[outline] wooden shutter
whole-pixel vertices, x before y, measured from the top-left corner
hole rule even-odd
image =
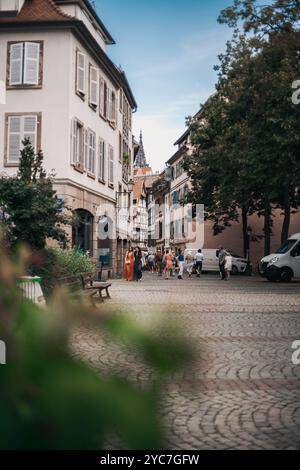
[[[22,116],[9,116],[8,119],[8,144],[7,159],[8,163],[14,163],[18,162],[20,158],[20,154],[22,134]]]
[[[23,80],[23,52],[24,44],[22,43],[18,43],[16,44],[12,44],[10,47],[10,66],[9,85],[18,85],[22,84]]]
[[[77,69],[76,86],[77,92],[78,92],[84,95],[85,93],[85,55],[78,51],[77,52]]]
[[[90,92],[89,90],[90,96],[90,104],[95,105],[93,106],[98,106],[99,96],[98,97],[99,91],[98,72],[98,71],[95,67],[91,66],[90,67]]]
[[[25,53],[24,60],[24,84],[33,85],[39,85],[39,73],[40,51],[40,43],[34,43],[26,42],[24,52]]]
[[[76,119],[73,119],[71,122],[71,163],[73,164],[77,164],[78,162],[78,155],[77,151],[78,147],[77,138],[78,137],[77,130],[77,123]]]
[[[37,143],[37,116],[33,115],[31,116],[24,116],[23,119],[23,139],[28,138],[30,139],[31,144],[35,149],[36,151]]]
[[[109,92],[106,82],[104,82],[104,111],[103,115],[104,117],[108,117],[108,94]]]
[[[89,132],[88,130],[84,130],[84,165],[87,170],[88,168],[88,160],[89,154],[88,150],[89,150],[88,142]]]
[[[109,149],[109,184],[112,185],[114,184],[114,150],[112,146],[110,146]]]
[[[100,104],[99,109],[101,117],[102,116],[104,116],[104,100],[105,102],[104,95],[104,82],[103,78],[100,78],[100,94],[99,92],[100,100]]]
[[[98,175],[100,180],[103,181],[105,180],[105,144],[104,140],[100,139],[99,140],[99,173]]]
[[[90,131],[89,134],[89,162],[88,170],[92,173],[94,174],[95,170],[95,133]]]

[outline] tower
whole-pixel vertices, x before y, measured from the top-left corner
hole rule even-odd
[[[140,131],[140,135],[139,148],[135,158],[134,167],[137,168],[142,168],[149,167],[149,166],[146,161],[146,158],[144,149],[143,140],[142,131]]]

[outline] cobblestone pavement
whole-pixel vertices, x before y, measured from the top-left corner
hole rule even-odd
[[[203,275],[201,279],[183,280],[172,279],[167,281],[154,275],[146,274],[142,283],[127,283],[123,281],[114,281],[111,291],[112,300],[107,301],[116,312],[132,316],[142,322],[147,322],[157,315],[169,322],[177,322],[195,346],[197,360],[190,369],[174,376],[168,385],[164,395],[163,415],[168,431],[167,448],[196,450],[209,449],[300,449],[300,367],[292,364],[292,341],[300,339],[300,283],[282,284],[271,284],[257,277],[232,277],[230,282],[221,281],[215,275]],[[137,358],[118,347],[105,344],[92,330],[82,328],[75,334],[76,351],[95,368],[118,362],[119,372],[142,384],[151,378],[148,371],[138,362]]]

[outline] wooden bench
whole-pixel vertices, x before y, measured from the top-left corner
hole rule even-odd
[[[91,290],[96,289],[102,302],[104,302],[104,299],[102,295],[102,291],[106,290],[106,298],[111,298],[108,290],[111,286],[111,283],[107,282],[105,282],[95,281],[96,277],[95,273],[81,273],[80,276],[83,290]]]
[[[84,288],[81,280],[81,276],[75,275],[69,275],[65,276],[61,276],[56,279],[56,284],[59,286],[63,285],[67,287],[71,296],[75,297],[78,296],[88,297],[91,302],[93,306],[96,306],[94,298],[98,292],[98,289],[94,288]]]

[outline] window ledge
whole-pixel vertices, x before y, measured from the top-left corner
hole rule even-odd
[[[104,179],[98,178],[98,182],[104,185],[106,184]]]
[[[97,112],[98,105],[92,104],[94,103],[89,103],[89,107],[95,112]]]
[[[95,180],[96,178],[95,179],[95,174],[91,173],[87,171],[87,176],[90,178]]]
[[[85,102],[86,99],[85,94],[83,94],[77,90],[76,89],[76,94],[81,100]]]
[[[84,170],[79,166],[75,164],[72,164],[72,166],[74,169],[75,170],[80,173],[83,174],[84,172]]]
[[[15,162],[17,163],[8,162],[4,162],[4,165],[2,166],[6,167],[17,168],[19,167],[19,163]]]
[[[30,85],[23,84],[19,85],[8,85],[6,86],[6,90],[24,90],[39,89],[43,89],[42,84],[36,85]]]

